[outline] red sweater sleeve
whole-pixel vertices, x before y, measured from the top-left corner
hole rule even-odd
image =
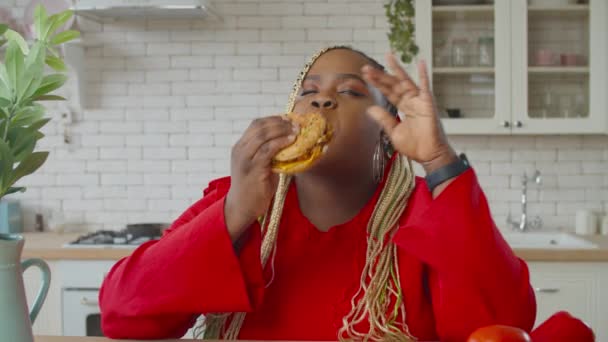
[[[520,327],[529,332],[533,327],[536,311],[534,294],[530,285],[527,265],[515,255],[503,238],[493,221],[486,198],[472,169],[457,177],[434,201],[424,181],[419,181],[399,230],[394,238],[396,244],[428,265],[432,304],[436,320],[436,329],[441,341],[464,341],[476,328],[493,324],[501,324]]]
[[[129,256],[121,260],[114,266],[105,279],[99,294],[99,300],[102,316],[102,327],[105,335],[112,338],[155,339],[181,337],[194,323],[199,314],[214,312],[250,312],[261,301],[264,285],[259,253],[261,240],[259,225],[251,228],[249,237],[237,256],[226,228],[223,211],[225,196],[229,187],[229,179],[225,178],[211,183],[205,191],[205,196],[180,216],[159,241],[151,241],[140,246]]]

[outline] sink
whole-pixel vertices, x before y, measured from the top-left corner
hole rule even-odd
[[[597,245],[582,238],[571,234],[559,232],[526,232],[522,233],[511,232],[507,233],[504,233],[503,236],[507,242],[512,248],[519,249],[592,249],[597,248]]]

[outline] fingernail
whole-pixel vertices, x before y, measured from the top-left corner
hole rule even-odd
[[[297,133],[295,134],[299,133],[300,129],[299,125],[295,123],[292,124],[292,128],[294,132],[295,133]]]
[[[296,136],[297,135],[289,135],[288,138],[289,141],[291,141],[295,140]]]

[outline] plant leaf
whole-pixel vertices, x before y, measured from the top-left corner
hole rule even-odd
[[[21,162],[29,155],[35,150],[36,144],[38,140],[36,136],[32,135],[25,139],[20,140],[18,145],[14,146],[12,150],[14,157],[14,162]]]
[[[2,83],[0,85],[2,89],[2,94],[6,96],[3,97],[10,98],[12,97],[11,90],[11,84],[5,64],[1,63],[0,64],[0,80]]]
[[[4,98],[12,102],[10,99],[12,99],[11,93],[8,87],[5,85],[3,80],[0,80],[0,97]],[[3,78],[2,73],[2,71],[0,71],[0,79],[2,79]],[[0,69],[5,66],[0,62]],[[0,108],[2,108],[1,105]]]
[[[5,63],[6,70],[9,83],[9,88],[11,91],[13,97],[17,89],[18,79],[21,75],[23,71],[23,55],[18,45],[15,41],[10,41],[6,52]]]
[[[27,43],[23,37],[17,32],[9,29],[4,34],[5,37],[10,41],[14,41],[17,43],[23,54],[23,55],[27,55],[29,52],[29,47]]]
[[[19,127],[15,129],[12,129],[9,135],[8,140],[11,151],[14,158],[14,162],[20,162],[24,160],[28,155],[32,153],[35,148],[37,141],[35,134],[32,133],[35,132],[23,127]]]
[[[60,74],[52,74],[43,77],[39,87],[32,96],[35,98],[41,95],[45,95],[63,86],[68,79],[66,75]]]
[[[40,87],[36,90],[32,96],[33,98],[37,98],[42,95],[45,95],[59,88],[64,85],[67,80],[67,76],[62,74],[52,74],[44,77],[41,82]]]
[[[40,41],[36,41],[31,48],[29,53],[26,59],[26,67],[30,67],[34,65],[39,65],[40,69],[44,67],[44,61],[46,54],[45,47]]]
[[[43,95],[33,99],[36,101],[66,101],[67,99],[61,96],[55,95]]]
[[[4,140],[0,139],[0,194],[7,188],[9,187],[9,178],[11,178],[11,174],[13,170],[13,158],[12,154],[8,145]]]
[[[81,35],[79,31],[71,30],[67,30],[56,35],[51,39],[50,43],[53,45],[58,45],[69,41],[77,38]]]
[[[7,107],[11,105],[12,103],[11,101],[5,98],[1,97],[0,98],[0,107]]]
[[[41,43],[37,42],[32,48],[26,60],[26,71],[24,78],[28,82],[23,84],[18,94],[18,99],[17,103],[21,104],[22,100],[30,98],[40,86],[44,75],[44,64],[45,50]]]
[[[29,129],[34,130],[38,130],[44,126],[50,121],[51,121],[51,118],[45,118],[35,122],[29,126]],[[43,109],[44,111],[44,108]]]
[[[3,115],[4,117],[0,119],[0,132],[4,132],[6,127],[9,123],[8,116],[8,114],[4,113]]]
[[[31,97],[36,90],[40,87],[42,76],[41,74],[34,74],[34,76],[30,81],[30,83],[23,86],[24,89],[22,93],[19,94],[19,97],[18,102],[20,106],[25,105],[24,101],[31,101]]]
[[[60,56],[57,50],[51,46],[47,46],[47,49],[50,54],[54,57],[59,58]]]
[[[22,193],[26,191],[26,188],[24,187],[10,187],[6,192],[4,195],[9,195],[15,193],[20,192]]]
[[[45,63],[56,71],[63,72],[67,71],[65,64],[61,58],[48,55],[50,56],[46,56]]]
[[[44,33],[47,37],[53,34],[71,18],[73,14],[73,12],[69,10],[67,10],[53,15],[49,17],[48,22],[49,20],[48,30]]]
[[[15,115],[11,121],[11,127],[22,127],[29,126],[42,120],[45,112],[45,110],[43,106],[37,104],[33,104],[33,105],[25,107],[18,111]]]
[[[26,176],[31,174],[41,167],[44,163],[48,157],[49,152],[35,152],[30,154],[21,162],[18,165],[15,169],[12,177],[9,182],[8,186],[11,186],[20,179]]]
[[[4,24],[0,24],[0,35],[3,35],[8,29],[8,25]]]
[[[23,96],[28,90],[32,84],[35,80],[36,76],[36,71],[31,68],[27,68],[24,72],[20,77],[18,84],[18,88],[16,90],[16,101],[17,107],[19,107],[23,98]]]
[[[46,38],[44,34],[47,30],[48,16],[46,10],[42,4],[36,6],[34,13],[35,32],[39,40],[46,42]]]

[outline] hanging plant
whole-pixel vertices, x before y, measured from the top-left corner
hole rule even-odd
[[[389,25],[389,30],[388,37],[391,49],[398,55],[403,63],[409,64],[417,54],[419,49],[415,42],[415,32],[414,17],[415,15],[414,0],[391,0],[384,5],[386,15]]]

